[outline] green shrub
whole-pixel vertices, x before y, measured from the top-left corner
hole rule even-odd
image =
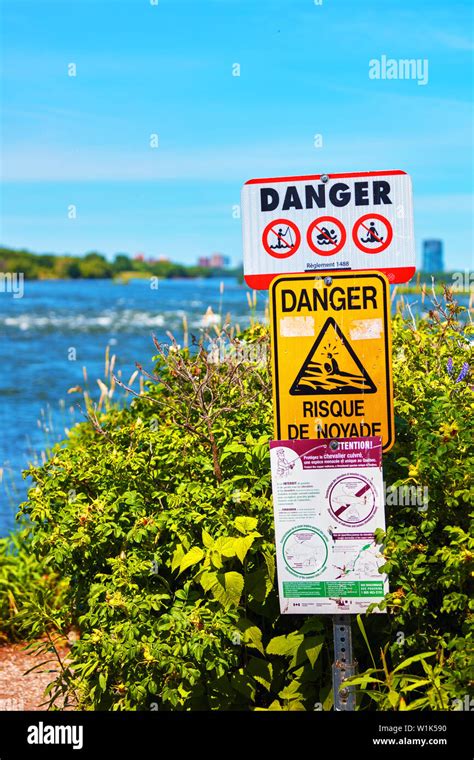
[[[74,617],[82,636],[72,649],[70,684],[84,709],[331,709],[331,621],[322,617],[280,616],[275,581],[273,523],[268,443],[272,426],[269,362],[243,362],[235,339],[225,361],[216,362],[215,352],[206,350],[204,339],[191,350],[159,350],[154,377],[149,376],[145,392],[128,407],[90,415],[90,420],[73,429],[65,445],[57,447],[44,466],[29,470],[36,482],[22,511],[32,522],[32,550],[70,583],[63,618]],[[448,299],[446,318],[441,313],[409,329],[398,316],[394,321],[394,372],[398,436],[395,448],[383,459],[386,482],[429,487],[427,511],[416,505],[387,506],[386,564],[392,590],[383,605],[389,614],[364,616],[373,650],[384,647],[394,666],[408,657],[434,650],[447,700],[463,696],[469,687],[468,650],[472,640],[472,614],[468,603],[473,551],[468,536],[468,501],[472,496],[472,438],[468,429],[474,403],[468,377],[455,381],[468,356],[467,329],[457,322],[457,307]],[[268,350],[268,331],[257,323],[241,337],[262,357]],[[379,708],[400,710],[410,698],[419,700],[428,687],[420,682],[417,688]],[[356,653],[361,671],[372,665],[362,636],[355,638]],[[419,676],[426,657],[411,664]],[[445,369],[450,356],[454,370]],[[437,702],[424,705],[439,710]]]
[[[24,528],[8,537],[0,538],[0,642],[8,640],[19,640],[26,636],[42,635],[48,627],[48,617],[53,617],[63,606],[67,580],[60,580],[57,573],[53,572],[47,559],[38,559],[32,551],[30,530]]]
[[[387,561],[382,570],[388,573],[392,590],[381,607],[390,611],[389,650],[395,662],[404,656],[434,649],[450,694],[465,695],[474,685],[473,617],[474,607],[472,591],[474,548],[471,507],[474,502],[473,475],[474,471],[473,426],[474,399],[470,382],[472,375],[472,345],[468,340],[474,329],[456,321],[460,310],[448,292],[445,305],[431,312],[429,319],[404,326],[400,315],[394,319],[394,369],[397,442],[384,461],[384,478],[401,494],[418,493],[417,504],[392,503],[391,492],[387,491],[385,553]],[[369,630],[375,630],[373,620]],[[422,672],[429,666],[425,661]],[[428,501],[422,504],[425,493]]]

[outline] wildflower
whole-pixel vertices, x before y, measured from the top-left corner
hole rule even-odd
[[[453,370],[453,362],[451,357],[450,356],[447,362],[447,371],[449,375],[451,375]]]
[[[446,442],[451,438],[456,436],[459,431],[459,425],[454,421],[450,423],[446,422],[441,425],[439,429],[440,434],[443,436],[443,441]]]
[[[469,371],[469,364],[465,361],[462,366],[461,370],[455,382],[458,383],[465,379]]]

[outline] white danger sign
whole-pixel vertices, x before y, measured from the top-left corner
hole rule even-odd
[[[242,219],[245,281],[251,288],[266,289],[275,275],[335,269],[355,270],[374,269],[384,272],[391,283],[407,282],[415,273],[415,250],[411,178],[404,171],[394,170],[339,174],[300,176],[249,180],[242,188]]]
[[[375,540],[375,529],[385,529],[380,436],[366,438],[352,438],[313,440],[275,440],[270,443],[279,597],[281,614],[353,614],[366,611],[371,604],[381,601],[388,590],[388,579],[378,571],[385,562],[381,547]]]

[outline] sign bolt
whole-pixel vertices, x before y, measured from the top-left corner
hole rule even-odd
[[[323,183],[327,183],[329,179],[329,175],[325,174],[322,174],[320,178]]]
[[[325,277],[324,281],[325,285],[331,285],[332,283],[332,277],[328,276],[329,277]]]

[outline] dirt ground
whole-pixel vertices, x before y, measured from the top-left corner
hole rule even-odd
[[[44,688],[56,677],[59,667],[54,661],[48,663],[37,670],[24,675],[26,671],[35,665],[53,657],[53,654],[42,655],[38,653],[29,654],[29,650],[25,651],[25,643],[10,644],[0,645],[0,711],[11,710],[47,710],[47,705],[41,704],[47,699],[43,696]],[[61,653],[67,655],[67,651]]]

